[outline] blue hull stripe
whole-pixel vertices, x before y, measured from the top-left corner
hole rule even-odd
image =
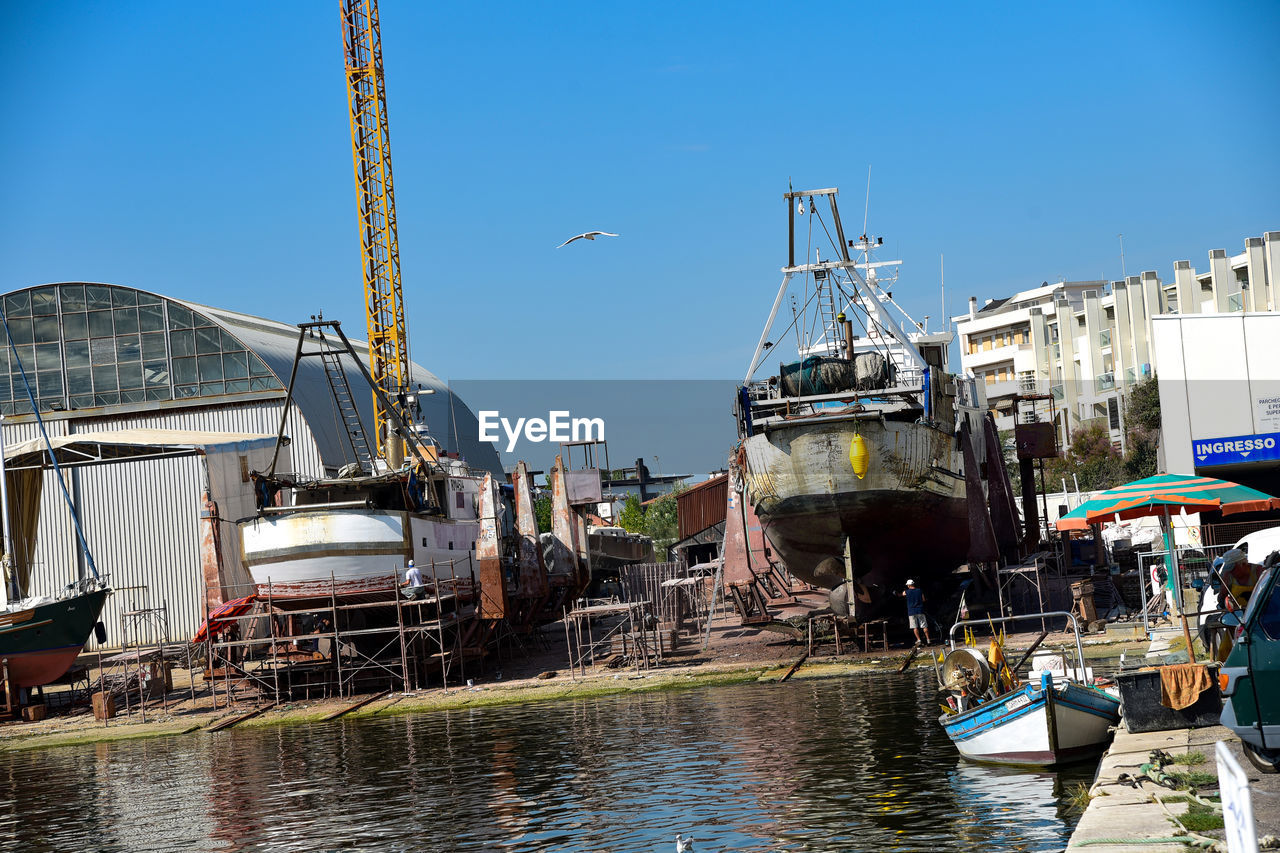
[[[941,721],[947,734],[954,741],[967,740],[992,729],[1014,721],[1033,712],[1043,709],[1045,705],[1043,693],[1032,685],[1026,685],[1013,695],[1001,698],[971,710],[957,717],[943,717]],[[1060,691],[1055,688],[1055,704],[1115,722],[1119,720],[1119,703],[1110,697],[1070,685]],[[973,724],[983,717],[995,713],[990,706],[996,704],[1006,704],[1019,695],[1029,696],[1029,704],[982,721],[969,729],[965,724]]]

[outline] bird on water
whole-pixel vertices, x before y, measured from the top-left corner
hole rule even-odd
[[[676,853],[693,853],[694,849],[693,845],[694,839],[691,837],[686,839],[679,832],[676,837]]]
[[[615,233],[596,230],[583,233],[570,238],[555,248],[560,248],[573,242],[582,239],[591,240],[595,240],[597,236],[617,237],[621,235]]]

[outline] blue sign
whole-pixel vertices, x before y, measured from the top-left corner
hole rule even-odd
[[[1280,433],[1261,434],[1199,440],[1193,440],[1193,451],[1196,467],[1205,467],[1261,461],[1280,460]]]

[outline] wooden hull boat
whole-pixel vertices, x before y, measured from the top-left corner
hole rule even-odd
[[[1028,684],[958,715],[944,715],[940,720],[947,734],[962,755],[970,760],[1002,764],[1050,766],[1088,758],[1101,752],[1111,740],[1110,728],[1120,722],[1119,701],[1094,687],[1069,681],[1056,687],[1047,673],[1039,685]]]

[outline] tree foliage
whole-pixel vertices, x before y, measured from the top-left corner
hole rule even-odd
[[[1126,441],[1126,452],[1123,457],[1113,447],[1108,429],[1100,421],[1089,423],[1072,433],[1067,451],[1063,456],[1045,463],[1046,487],[1052,490],[1060,486],[1064,479],[1068,489],[1074,489],[1077,483],[1081,491],[1101,490],[1158,474],[1157,452],[1160,438],[1161,420],[1158,384],[1153,376],[1135,385],[1126,396],[1123,418]]]
[[[661,553],[678,539],[677,495],[684,490],[683,484],[677,483],[673,491],[649,502],[647,506],[641,503],[638,497],[634,495],[628,496],[618,516],[618,525],[629,532],[647,535],[653,540],[656,553]]]
[[[1125,474],[1128,480],[1142,479],[1158,473],[1158,448],[1161,425],[1161,414],[1158,384],[1154,377],[1149,377],[1134,386],[1127,397],[1124,412],[1127,452],[1124,462]]]
[[[644,533],[645,521],[645,510],[637,495],[629,495],[618,515],[617,524],[629,533]]]
[[[551,533],[552,502],[550,492],[547,491],[535,499],[534,504],[534,509],[536,521],[539,533]]]
[[[1109,432],[1103,424],[1094,422],[1078,429],[1071,434],[1070,444],[1064,456],[1045,461],[1046,487],[1053,491],[1065,481],[1067,489],[1086,491],[1107,489],[1124,482],[1124,468],[1121,456],[1112,445]]]

